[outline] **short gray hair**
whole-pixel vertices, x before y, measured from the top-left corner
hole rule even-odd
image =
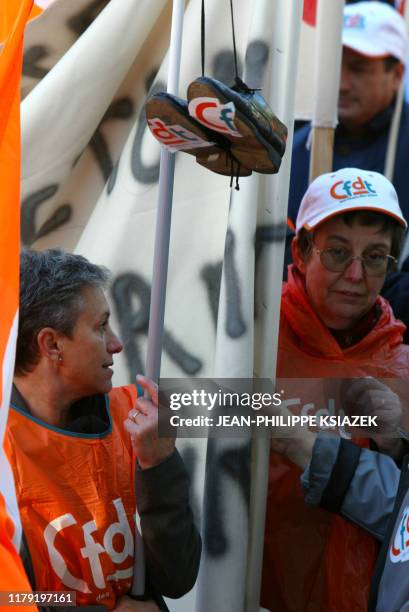
[[[77,318],[83,306],[81,291],[87,287],[106,287],[110,274],[107,268],[93,264],[83,256],[67,253],[59,249],[50,249],[41,252],[29,249],[24,249],[21,254],[20,261],[20,285],[19,328],[17,342],[15,370],[16,374],[25,374],[31,371],[39,360],[39,352],[37,342],[38,332],[45,327],[50,327],[67,336],[71,337]]]

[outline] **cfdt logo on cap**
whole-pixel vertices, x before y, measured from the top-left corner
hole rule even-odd
[[[358,176],[355,181],[338,181],[331,186],[330,190],[330,194],[333,198],[338,200],[360,196],[373,196],[378,194],[372,187],[372,184]]]
[[[359,14],[354,14],[356,15],[345,15],[344,18],[344,28],[363,29],[365,28],[365,20],[363,16]]]

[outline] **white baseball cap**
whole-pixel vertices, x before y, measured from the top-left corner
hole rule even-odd
[[[384,2],[374,1],[364,1],[344,6],[344,21],[342,39],[342,44],[365,56],[372,58],[378,58],[393,56],[406,65],[408,50],[408,38],[405,23],[399,12]]]
[[[407,224],[400,208],[396,191],[391,183],[380,173],[353,168],[344,168],[335,172],[327,173],[316,178],[309,186],[301,202],[296,221],[296,234],[302,229],[312,230],[325,221],[339,214],[350,211],[362,210],[375,211],[391,216],[406,228]]]

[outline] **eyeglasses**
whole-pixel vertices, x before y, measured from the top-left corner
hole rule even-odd
[[[328,270],[334,272],[344,272],[349,266],[353,260],[360,260],[367,276],[381,276],[385,274],[397,263],[397,259],[391,255],[379,253],[373,253],[363,256],[352,256],[350,251],[337,247],[338,248],[314,249],[317,254],[319,254],[322,265]]]

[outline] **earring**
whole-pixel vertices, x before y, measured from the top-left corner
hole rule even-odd
[[[61,362],[63,361],[63,357],[62,354],[58,354],[58,361]]]

